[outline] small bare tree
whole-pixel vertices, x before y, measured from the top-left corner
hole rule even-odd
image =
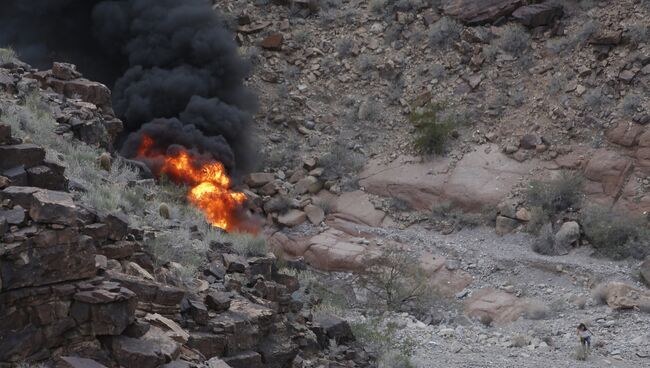
[[[420,264],[419,258],[414,254],[394,246],[389,246],[378,255],[368,256],[365,260],[365,269],[357,274],[356,279],[357,283],[371,294],[377,302],[384,305],[390,309],[397,310],[407,303],[419,301],[432,296],[431,289],[426,275]]]

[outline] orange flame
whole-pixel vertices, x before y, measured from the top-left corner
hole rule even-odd
[[[165,174],[174,181],[188,184],[191,188],[187,195],[188,200],[203,212],[207,220],[214,226],[229,231],[236,229],[238,224],[236,212],[246,200],[246,194],[230,190],[231,180],[228,176],[224,167],[220,162],[212,162],[198,166],[195,158],[185,151],[181,151],[174,155],[163,155],[150,152],[154,142],[151,137],[144,135],[138,151],[138,158],[163,158],[163,164],[157,175]]]

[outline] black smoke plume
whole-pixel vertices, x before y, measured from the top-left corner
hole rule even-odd
[[[247,145],[256,98],[242,84],[250,70],[249,64],[239,57],[233,35],[227,28],[222,18],[213,9],[210,0],[0,0],[0,46],[12,46],[23,60],[41,69],[49,68],[54,60],[75,63],[84,75],[113,87],[113,104],[115,112],[124,122],[128,136],[123,137],[121,152],[125,157],[135,157],[142,133],[149,135],[161,150],[180,145],[203,156],[208,155],[224,164],[229,171],[246,166],[251,150]]]

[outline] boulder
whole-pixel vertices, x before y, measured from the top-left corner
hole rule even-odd
[[[520,7],[513,12],[511,16],[523,25],[530,28],[533,28],[550,25],[563,16],[564,12],[563,6],[559,3],[558,3],[548,1],[540,4],[532,4]]]
[[[646,306],[650,304],[650,293],[646,290],[641,290],[621,282],[610,282],[605,286],[606,300],[609,307],[613,309],[635,309],[642,305]]]
[[[223,265],[225,266],[228,273],[243,273],[246,271],[246,267],[248,263],[245,258],[236,254],[224,253],[226,254],[222,254]]]
[[[21,206],[17,205],[12,209],[4,209],[0,208],[0,218],[4,218],[7,224],[12,225],[20,225],[24,223],[26,219],[26,211]]]
[[[207,294],[205,298],[205,304],[211,309],[218,312],[223,312],[229,309],[231,304],[230,294],[225,292],[218,291],[214,291]]]
[[[262,41],[260,44],[261,47],[268,50],[279,51],[280,51],[282,46],[283,40],[283,35],[280,33],[272,33],[264,39]]]
[[[12,136],[11,133],[11,126],[5,123],[0,122],[0,145],[2,145],[6,144],[10,142]]]
[[[206,362],[207,368],[232,368],[232,367],[218,357],[213,357]]]
[[[594,152],[587,164],[584,173],[585,178],[596,183],[593,183],[597,185],[587,186],[585,191],[589,194],[600,194],[611,197],[619,193],[626,180],[628,175],[632,170],[632,160],[616,152],[603,149]]]
[[[643,127],[639,125],[633,123],[625,122],[620,122],[613,128],[607,131],[606,136],[609,141],[616,144],[626,147],[631,147],[635,146],[638,142],[638,138],[644,131]]]
[[[302,223],[306,220],[306,214],[302,211],[295,209],[291,209],[285,213],[278,216],[278,223],[282,224],[282,225],[291,227],[298,225]]]
[[[318,269],[330,271],[351,271],[363,269],[364,261],[370,251],[367,247],[354,241],[351,236],[339,230],[331,228],[315,236],[305,239],[300,239],[290,238],[280,232],[276,232],[267,242],[270,248],[280,250],[289,257],[303,257],[306,263]]]
[[[483,321],[491,321],[497,324],[501,324],[517,320],[524,313],[527,303],[513,295],[504,291],[500,291],[492,288],[485,288],[474,292],[465,302],[465,312],[468,316],[479,319]]]
[[[37,192],[43,189],[40,188],[31,187],[10,186],[0,191],[0,201],[9,200],[11,204],[15,205],[19,205],[25,209],[29,209],[32,203],[33,195]]]
[[[555,242],[554,240],[555,248],[560,252],[557,254],[564,254],[568,253],[568,249],[575,243],[580,239],[580,227],[578,223],[574,221],[568,221],[563,223],[561,227],[555,235]]]
[[[34,221],[42,223],[49,223],[65,225],[74,225],[77,219],[76,212],[77,209],[75,205],[71,194],[64,192],[45,190],[41,190],[33,194],[29,214]]]
[[[336,201],[337,215],[344,215],[347,220],[360,224],[375,227],[379,227],[385,217],[385,212],[376,209],[369,199],[369,195],[362,191],[358,190],[351,192],[347,192],[340,195]]]
[[[417,157],[401,156],[389,164],[376,160],[371,161],[361,174],[359,183],[366,192],[387,197],[396,197],[408,203],[412,209],[428,210],[434,205],[444,202],[448,202],[467,211],[480,211],[487,206],[494,206],[498,203],[535,168],[539,166],[539,161],[532,159],[522,162],[517,162],[500,151],[499,146],[492,144],[479,146],[472,152],[466,154],[454,166],[448,158],[444,158],[423,162]]]
[[[274,180],[275,176],[271,173],[257,172],[259,173],[251,173],[245,176],[244,176],[243,180],[245,184],[252,188],[260,187]]]
[[[62,172],[58,172],[47,166],[43,165],[32,167],[26,170],[28,184],[31,186],[53,190],[58,191],[65,191],[68,187],[68,181]]]
[[[641,265],[639,270],[642,278],[649,287],[650,285],[650,256],[645,258],[645,259]]]
[[[523,0],[451,0],[444,6],[443,10],[446,15],[456,18],[469,25],[479,25],[493,22],[502,17],[507,17],[514,11],[523,4]]]
[[[28,186],[28,176],[24,166],[20,165],[6,170],[2,172],[2,176],[6,178],[12,185],[17,186]]]
[[[4,170],[23,165],[26,168],[30,168],[41,164],[45,158],[45,151],[42,147],[29,143],[23,143],[25,144],[9,145],[0,145],[0,157],[2,158],[0,161],[0,170]]]
[[[183,344],[187,343],[189,337],[189,333],[179,326],[176,322],[157,313],[152,314],[150,313],[144,316],[144,320],[150,324],[159,328],[169,337],[175,341]]]
[[[66,368],[107,368],[107,367],[91,359],[77,357],[67,356],[63,356],[60,358],[62,362],[61,367]]]
[[[312,205],[307,205],[304,209],[307,217],[312,224],[317,225],[321,223],[325,218],[325,213],[323,209],[318,206]]]
[[[100,285],[93,289],[81,291],[74,294],[70,314],[81,327],[88,335],[119,335],[135,320],[136,298],[135,293],[115,283],[105,283],[104,285]]]
[[[124,336],[120,336],[112,338],[110,347],[114,358],[121,366],[126,367],[151,368],[155,368],[166,362],[165,358],[162,354],[160,349],[153,341],[137,339]]]
[[[226,335],[218,335],[213,333],[201,332],[191,332],[187,345],[191,348],[199,351],[205,358],[220,357],[225,356],[228,341]]]
[[[322,182],[317,178],[313,176],[306,176],[306,177],[298,181],[293,188],[293,192],[298,195],[301,195],[307,193],[315,194],[321,190],[323,186]]]
[[[92,239],[81,235],[73,228],[59,229],[45,229],[35,230],[32,238],[19,243],[15,243],[10,247],[3,248],[3,253],[0,257],[0,280],[2,280],[2,290],[8,290],[31,286],[54,284],[59,282],[93,277],[96,273],[95,264],[95,250]]]
[[[543,144],[543,143],[542,139],[538,136],[534,134],[526,134],[520,138],[520,142],[519,146],[523,149],[529,150],[536,149],[539,145]]]
[[[515,219],[499,215],[496,219],[496,225],[495,230],[497,234],[501,236],[512,232],[519,226],[519,222]]]
[[[99,221],[103,223],[107,226],[108,238],[115,241],[122,240],[127,236],[128,232],[128,228],[129,220],[127,215],[120,211],[116,211],[106,214],[101,214],[99,217]]]
[[[159,313],[166,316],[172,316],[180,312],[180,306],[182,301],[185,296],[185,291],[179,288],[141,279],[136,277],[119,273],[112,271],[106,271],[111,280],[117,282],[136,293],[138,297],[138,309],[150,313]]]
[[[45,87],[49,86],[57,93],[64,95],[69,98],[74,98],[78,97],[82,100],[93,104],[105,110],[110,111],[112,106],[111,99],[111,91],[103,84],[82,78],[78,78],[71,80],[62,80],[49,77],[44,81]]]
[[[329,338],[335,340],[339,344],[346,344],[355,341],[354,335],[347,321],[333,315],[325,314],[320,314],[314,318],[314,323],[318,324],[325,332]]]
[[[52,72],[52,76],[58,79],[65,80],[70,80],[82,77],[81,76],[81,73],[78,72],[75,65],[68,63],[58,62],[54,62],[51,70]]]
[[[265,366],[262,362],[261,356],[259,353],[252,351],[245,351],[235,355],[223,358],[224,362],[233,368],[262,368]]]

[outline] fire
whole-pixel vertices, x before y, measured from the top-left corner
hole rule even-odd
[[[238,224],[236,212],[242,205],[246,199],[245,194],[231,190],[231,180],[221,162],[212,162],[201,164],[186,151],[182,150],[172,155],[167,155],[155,152],[151,149],[154,143],[151,137],[144,135],[136,158],[143,159],[158,159],[162,162],[162,166],[156,170],[156,175],[166,174],[174,182],[187,184],[190,188],[187,194],[188,200],[201,210],[208,221],[214,226],[229,231],[236,229]]]

